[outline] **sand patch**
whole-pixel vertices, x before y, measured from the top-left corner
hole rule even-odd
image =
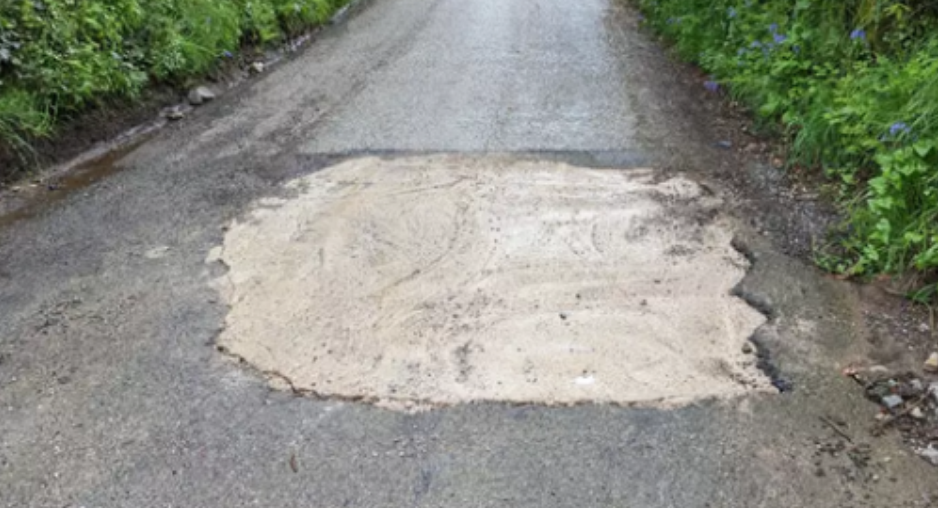
[[[633,403],[675,403],[703,397],[734,395],[770,386],[740,347],[765,318],[729,293],[747,269],[745,259],[730,246],[731,233],[714,212],[719,203],[691,181],[679,177],[655,184],[652,171],[587,170],[562,164],[442,156],[391,160],[371,158],[350,161],[288,183],[291,198],[261,200],[247,216],[229,226],[219,256],[231,269],[219,286],[231,307],[219,345],[298,390],[395,406],[415,404],[444,405],[483,400],[559,404],[586,402]]]

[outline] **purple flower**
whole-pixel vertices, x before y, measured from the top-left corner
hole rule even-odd
[[[900,134],[907,134],[911,132],[911,128],[905,123],[900,121],[891,125],[889,129],[889,134],[894,137]]]
[[[750,47],[754,48],[758,48],[762,46],[762,44],[761,42],[757,40],[758,41],[753,41],[750,45]]]
[[[707,80],[709,81],[704,82],[704,86],[708,91],[713,92],[717,92],[719,89],[719,84],[715,81],[711,80]]]
[[[861,40],[865,41],[866,39],[866,33],[864,30],[860,29],[856,29],[851,32],[850,36],[851,40]]]
[[[776,33],[779,27],[777,23],[772,23],[769,27],[769,31],[774,34]]]
[[[787,39],[786,35],[778,34],[777,33],[773,35],[773,39],[776,44],[780,44],[786,41]]]
[[[227,50],[226,50],[221,54],[226,58],[233,58],[233,53]]]
[[[735,18],[737,16],[737,12],[735,8],[731,7],[729,7],[727,11],[727,16],[731,19]]]

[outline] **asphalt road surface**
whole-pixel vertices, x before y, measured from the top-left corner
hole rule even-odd
[[[0,507],[200,507],[753,507],[926,506],[934,492],[934,470],[900,446],[895,437],[871,438],[866,430],[875,411],[838,369],[867,352],[855,288],[822,276],[794,256],[812,217],[779,196],[774,172],[749,166],[717,143],[726,124],[692,71],[671,62],[663,49],[640,29],[636,13],[612,0],[376,0],[358,5],[348,18],[320,32],[310,46],[161,132],[117,161],[113,174],[0,223]],[[218,285],[228,278],[240,284],[289,265],[265,224],[281,209],[328,230],[331,210],[351,227],[321,251],[336,256],[371,255],[385,263],[334,265],[357,277],[376,266],[412,273],[384,257],[411,251],[368,249],[356,240],[375,231],[382,217],[420,221],[436,212],[419,198],[391,214],[367,204],[410,181],[436,184],[448,178],[444,165],[457,174],[489,173],[455,195],[434,195],[443,213],[464,200],[487,217],[514,217],[511,231],[531,232],[531,224],[510,214],[536,209],[539,218],[573,199],[567,189],[602,180],[604,210],[644,210],[619,185],[676,202],[677,240],[715,225],[705,264],[686,273],[722,274],[706,297],[759,314],[741,321],[757,346],[764,375],[751,359],[740,373],[763,377],[743,387],[724,381],[740,377],[721,357],[746,363],[742,339],[727,346],[708,341],[712,330],[684,329],[656,350],[654,333],[641,333],[653,376],[631,383],[641,363],[622,349],[601,350],[602,369],[568,373],[576,384],[545,392],[496,385],[515,381],[489,362],[457,372],[477,389],[457,393],[461,383],[413,383],[412,405],[386,405],[349,378],[342,389],[317,389],[319,371],[274,372],[261,352],[236,355],[224,348],[228,327],[263,338],[282,324],[270,297],[315,315],[311,301],[336,307],[316,316],[355,323],[350,290],[331,299],[296,288],[255,294],[271,311],[244,324],[243,307]],[[531,288],[568,273],[553,266],[533,274],[506,263],[491,286],[485,264],[471,288],[523,288],[487,294],[480,316],[535,300]],[[626,248],[615,229],[579,250],[578,232],[554,220],[556,236],[539,237],[548,255],[562,237],[584,261],[605,246]],[[536,333],[555,341],[559,329],[512,320],[525,347],[554,369],[563,355],[540,351]],[[818,419],[829,414],[844,420],[855,444],[870,444],[866,455],[818,452],[829,443],[850,445]],[[480,241],[517,241],[498,251],[507,260],[527,239],[493,228],[464,239],[469,264]],[[573,309],[548,326],[570,323],[586,337],[596,320]],[[346,195],[318,192],[319,185],[361,187],[354,209],[340,206]],[[527,177],[556,197],[506,199],[499,189],[528,193]],[[656,326],[679,321],[693,309],[672,306]],[[270,357],[303,358],[295,339]],[[588,390],[620,374],[625,377],[593,400]],[[610,312],[599,288],[582,299]],[[369,379],[368,390],[395,390],[390,381]],[[710,199],[708,211],[689,205],[685,198]],[[289,330],[319,330],[323,323],[311,320]],[[400,335],[417,326],[397,314]],[[484,327],[460,335],[484,339]],[[622,305],[644,299],[639,294],[621,297]],[[502,285],[507,272],[521,285]],[[621,321],[603,321],[603,334]],[[401,374],[392,362],[380,370]]]

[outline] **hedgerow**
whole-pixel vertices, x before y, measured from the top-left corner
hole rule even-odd
[[[244,43],[269,43],[323,22],[348,0],[2,0],[0,4],[0,148],[26,149],[30,139],[49,134],[60,119],[112,98],[135,98],[147,86],[155,82],[176,83],[209,70],[223,58],[231,56]]]
[[[647,24],[673,41],[681,56],[695,62],[713,76],[707,85],[714,90],[722,86],[736,99],[749,106],[764,124],[778,126],[790,146],[789,163],[822,169],[841,188],[841,198],[847,217],[835,249],[822,249],[817,257],[823,266],[835,271],[856,276],[917,271],[925,282],[938,266],[938,37],[938,2],[923,0],[638,0]],[[918,295],[933,294],[935,286],[926,286]]]

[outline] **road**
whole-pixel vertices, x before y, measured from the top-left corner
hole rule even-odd
[[[712,507],[923,506],[934,493],[933,470],[901,447],[893,435],[873,440],[866,432],[875,409],[838,370],[868,352],[856,288],[822,276],[792,254],[803,250],[811,215],[780,195],[777,178],[717,144],[732,124],[690,70],[669,60],[666,52],[639,28],[637,14],[612,0],[376,0],[362,5],[347,19],[321,32],[309,47],[159,133],[115,163],[120,171],[2,224],[0,245],[0,507],[430,507],[535,506]],[[510,175],[527,175],[548,188],[557,171],[608,190],[604,203],[615,207],[617,185],[646,189],[671,181],[719,198],[718,258],[694,270],[708,274],[728,257],[751,266],[718,279],[749,303],[766,315],[749,326],[769,374],[759,389],[670,389],[664,380],[699,371],[698,356],[710,358],[701,330],[685,330],[658,363],[647,393],[629,383],[595,400],[571,390],[557,405],[549,392],[500,390],[422,396],[420,390],[460,388],[416,385],[413,406],[380,405],[382,383],[319,390],[315,373],[277,373],[247,346],[236,355],[224,350],[252,331],[276,329],[281,307],[306,302],[303,292],[263,295],[269,325],[248,319],[218,282],[251,271],[272,272],[291,260],[259,256],[243,245],[281,252],[265,227],[265,210],[291,210],[303,217],[319,184],[390,185],[453,174],[490,174],[476,188],[525,189]],[[869,464],[858,464],[846,454],[818,453],[818,445],[840,440],[817,417],[843,417],[854,440],[873,444]],[[519,210],[509,198],[477,211]],[[509,306],[527,294],[509,292],[504,302],[485,307]],[[596,377],[617,375],[617,362],[607,362]],[[347,235],[335,253],[348,252],[358,235]],[[692,310],[676,308],[664,316],[677,320]],[[588,331],[595,321],[568,319]],[[326,318],[352,311],[340,306]],[[306,353],[280,350],[287,359]],[[708,298],[728,297],[724,287]]]

